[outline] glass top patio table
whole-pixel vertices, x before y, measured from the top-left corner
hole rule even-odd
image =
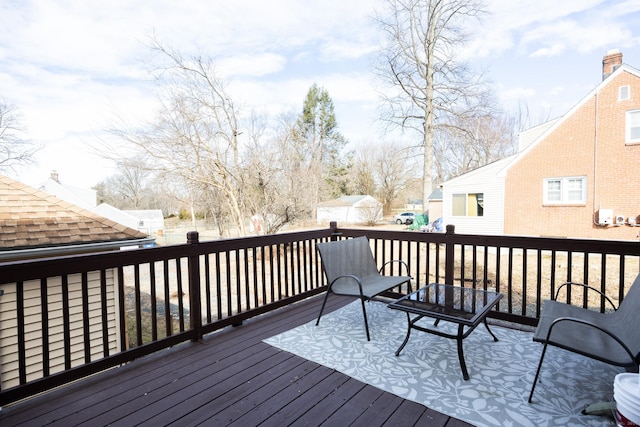
[[[404,341],[395,353],[397,357],[408,342],[412,328],[418,330],[451,339],[456,339],[459,363],[465,380],[470,379],[465,362],[462,341],[474,330],[476,326],[482,322],[495,341],[499,341],[489,327],[486,320],[488,312],[494,307],[503,296],[501,293],[451,285],[433,283],[396,301],[389,304],[390,308],[407,313],[408,327]],[[435,329],[441,320],[456,323],[458,326],[456,335]],[[434,328],[428,328],[415,324],[424,317],[435,318]]]
[[[478,325],[503,296],[501,293],[436,283],[432,283],[390,304],[389,307],[407,312],[470,326]]]

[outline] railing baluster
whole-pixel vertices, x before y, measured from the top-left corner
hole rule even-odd
[[[215,279],[216,287],[216,291],[217,313],[217,319],[219,320],[223,318],[222,307],[222,292],[221,277],[220,254],[219,252],[215,252],[215,261],[216,281]]]
[[[102,347],[103,357],[108,357],[110,354],[109,331],[108,304],[107,306],[107,283],[106,270],[101,268],[100,273],[100,294],[101,316],[101,325],[102,343]]]
[[[50,374],[50,338],[49,317],[50,315],[48,299],[48,293],[47,278],[40,278],[40,285],[41,309],[42,337],[42,365],[43,377],[48,377]],[[18,314],[18,319],[24,319],[24,315]]]
[[[151,333],[152,341],[157,341],[158,339],[157,309],[156,281],[155,265],[152,261],[148,264],[149,272],[150,287],[151,313]]]
[[[165,259],[163,262],[163,274],[164,296],[165,320],[166,336],[169,336],[173,334],[173,326],[171,309],[170,300],[170,289],[169,260]]]
[[[507,309],[509,314],[513,313],[513,260],[514,252],[512,247],[509,247],[508,254],[508,269],[507,292]]]
[[[536,292],[535,309],[534,314],[536,318],[539,318],[541,312],[542,302],[542,277],[543,273],[542,266],[542,259],[543,255],[541,249],[537,249],[537,267],[536,288]]]
[[[69,287],[68,279],[68,275],[62,275],[62,296],[63,310],[62,314],[63,330],[64,366],[66,370],[71,369],[71,354],[70,319]]]
[[[142,317],[141,308],[142,304],[141,300],[140,277],[139,265],[135,263],[134,268],[134,301],[136,336],[136,345],[139,346],[143,344],[142,327]]]
[[[526,248],[522,248],[522,292],[521,315],[526,315],[527,309],[527,294],[528,296],[527,287],[527,281],[528,277],[527,273],[528,269],[528,252]]]
[[[205,253],[204,258],[204,265],[205,273],[204,271],[205,283],[205,287],[206,309],[206,315],[207,323],[212,323],[212,309],[211,280],[210,255]]]
[[[117,268],[118,310],[120,334],[120,351],[129,349],[128,341],[127,336],[127,326],[125,298],[124,273],[123,266],[118,266]]]
[[[182,266],[182,258],[175,258],[174,260],[176,268],[177,299],[178,299],[179,325],[179,331],[184,333],[185,329],[185,323],[184,308],[183,297],[184,293],[183,289]]]
[[[84,362],[87,363],[91,362],[91,351],[90,324],[89,320],[90,314],[87,272],[81,272],[81,294],[82,318],[83,338],[84,358]]]
[[[236,287],[236,309],[234,313],[243,313],[241,300],[242,296],[241,285],[241,278],[240,251],[238,248],[234,252],[236,271],[236,281],[235,279]]]
[[[24,385],[26,382],[26,344],[25,329],[24,284],[22,281],[16,282],[16,298],[17,330],[18,345],[19,383]]]

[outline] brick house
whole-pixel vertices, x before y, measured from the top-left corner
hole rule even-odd
[[[562,117],[523,132],[520,136],[518,153],[443,183],[443,213],[445,224],[455,224],[457,233],[522,235],[631,240],[638,239],[640,220],[640,175],[636,173],[640,158],[640,71],[622,63],[622,54],[617,51],[609,51],[603,60],[603,80],[577,104]]]

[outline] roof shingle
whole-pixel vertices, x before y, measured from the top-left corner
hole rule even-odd
[[[11,249],[20,249],[66,245],[130,240],[146,238],[145,234],[139,231],[122,226],[95,213],[64,201],[54,196],[36,189],[4,176],[0,175],[0,250]]]

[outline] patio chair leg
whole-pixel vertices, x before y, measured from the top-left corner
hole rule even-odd
[[[319,322],[323,312],[328,298],[329,292],[328,290],[325,295],[321,309],[316,323],[316,326],[318,326]]]
[[[532,401],[532,399],[536,385],[541,369],[541,368],[548,344],[546,343],[545,343],[542,351],[540,360],[534,380],[532,386],[530,394],[528,401],[530,404]]]
[[[361,300],[363,312],[365,327],[366,331],[367,341],[370,341],[370,336],[369,332],[368,323],[365,305],[365,299],[363,298],[361,298]]]

